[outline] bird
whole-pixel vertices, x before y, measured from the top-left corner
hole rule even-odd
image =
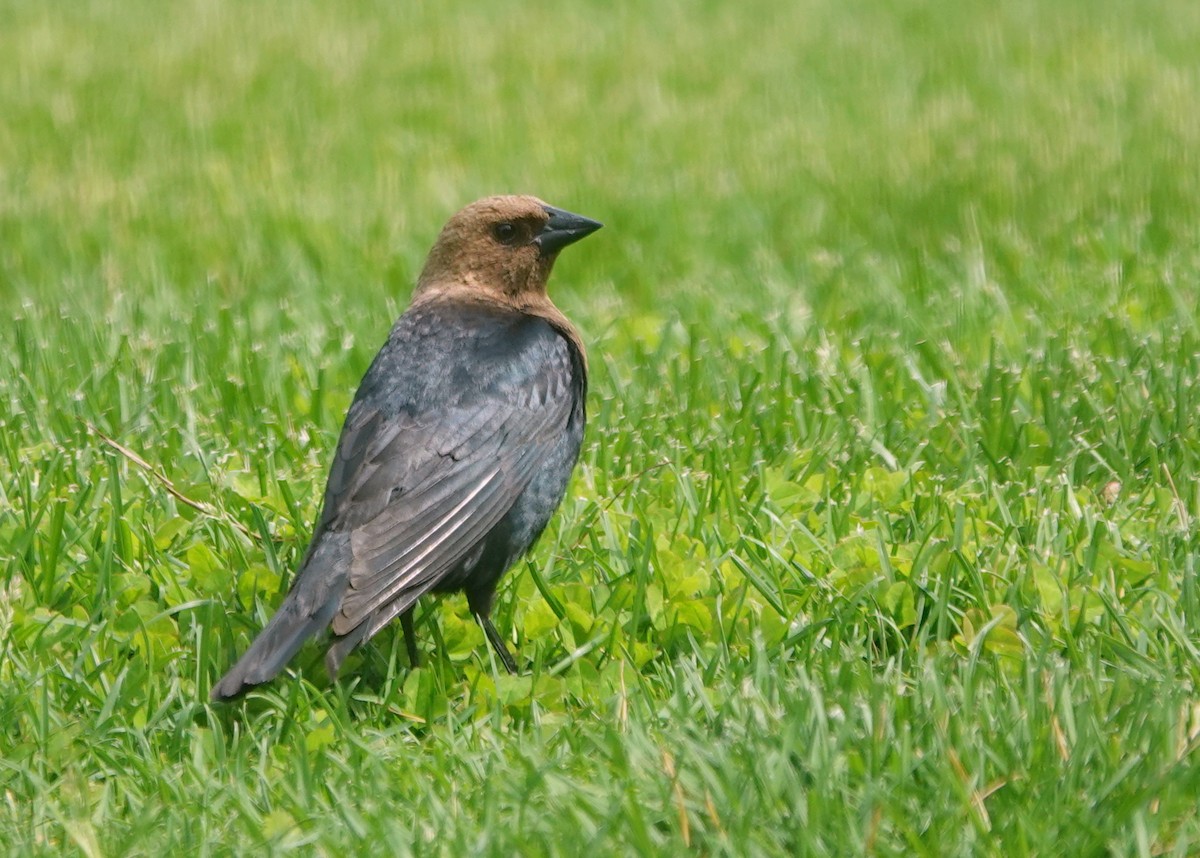
[[[411,665],[419,663],[411,614],[417,599],[430,592],[464,592],[469,607],[506,671],[517,673],[517,664],[490,617],[497,585],[504,573],[530,550],[562,501],[580,452],[586,419],[587,355],[579,331],[547,296],[547,282],[560,250],[602,228],[600,222],[552,206],[531,195],[502,195],[476,200],[448,219],[429,253],[410,302],[366,372],[347,413],[335,451],[312,539],[282,604],[242,656],[211,689],[212,701],[230,700],[277,676],[307,640],[327,631],[326,669],[334,680],[348,653],[400,617]]]

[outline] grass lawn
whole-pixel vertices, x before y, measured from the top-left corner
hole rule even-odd
[[[538,4],[93,0],[61,4],[0,0],[0,772],[0,854],[108,856],[256,853],[511,855],[1191,855],[1200,852],[1200,236],[1200,4],[1191,1],[699,2]],[[494,618],[530,670],[500,675],[461,598],[427,599],[416,615],[426,665],[410,671],[398,627],[384,632],[330,684],[311,645],[281,679],[231,706],[210,706],[207,691],[279,602],[310,535],[342,416],[445,218],[472,198],[522,191],[605,222],[606,229],[563,254],[551,288],[591,348],[590,426],[568,498],[534,553],[504,580]]]

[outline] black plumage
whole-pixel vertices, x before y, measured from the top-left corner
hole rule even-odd
[[[347,415],[329,475],[322,512],[296,580],[280,608],[240,660],[212,690],[213,699],[228,699],[277,675],[307,639],[328,627],[332,636],[325,663],[333,676],[348,653],[398,616],[402,618],[411,658],[417,659],[409,612],[424,593],[462,591],[506,669],[515,672],[516,664],[489,618],[496,586],[504,572],[533,545],[562,499],[580,448],[585,424],[586,358],[577,332],[546,296],[545,285],[558,250],[600,227],[598,223],[548,206],[532,197],[498,197],[479,201],[452,218],[432,250],[410,308],[401,316],[363,379]]]

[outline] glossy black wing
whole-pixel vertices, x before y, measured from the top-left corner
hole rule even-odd
[[[571,382],[575,366],[567,342],[543,321],[529,320],[518,329],[500,328],[474,340],[474,349],[452,349],[451,366],[436,375],[449,385],[464,367],[470,381],[438,394],[434,388],[407,392],[399,406],[382,385],[374,396],[365,379],[366,396],[351,407],[332,468],[319,535],[348,534],[351,559],[348,586],[331,626],[335,634],[345,635],[367,623],[366,638],[467,559],[523,492],[552,445],[560,441],[576,406],[579,386]]]

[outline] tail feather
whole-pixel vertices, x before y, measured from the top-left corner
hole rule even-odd
[[[215,701],[230,700],[239,696],[252,687],[269,681],[281,671],[307,640],[316,635],[329,625],[340,604],[346,589],[348,577],[344,570],[348,564],[341,562],[340,550],[348,547],[343,540],[323,540],[309,555],[293,587],[276,613],[238,661],[211,690],[211,699]]]

